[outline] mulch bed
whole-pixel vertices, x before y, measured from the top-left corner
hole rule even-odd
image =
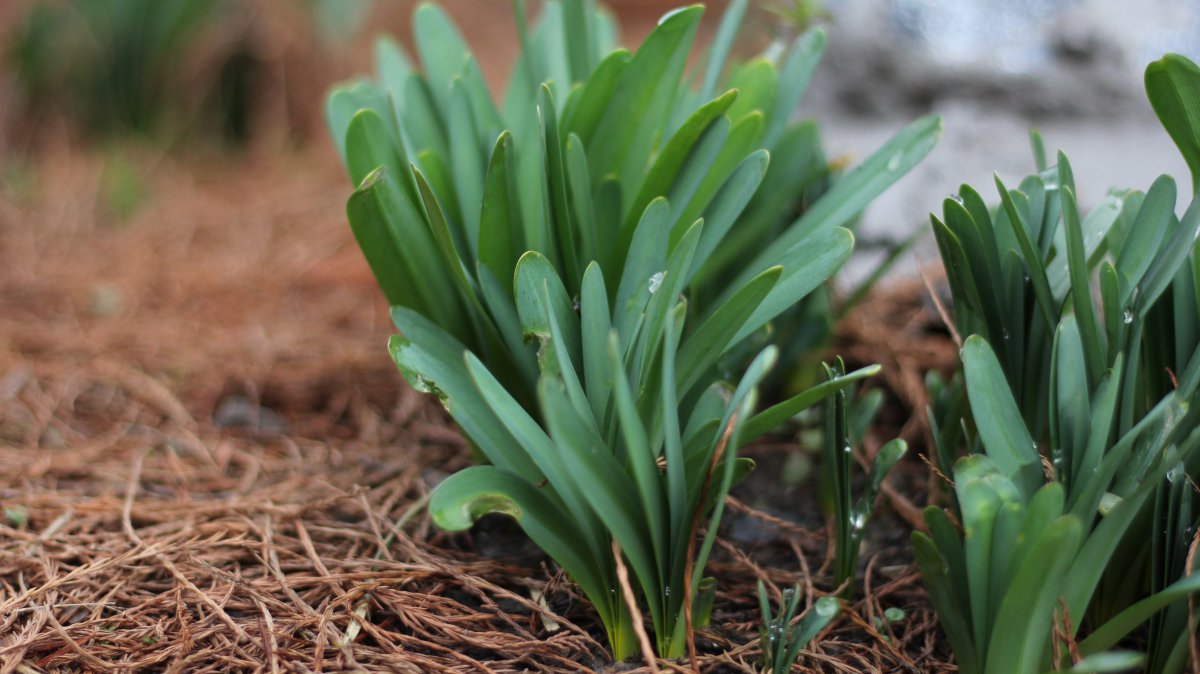
[[[34,193],[0,198],[0,674],[67,671],[278,672],[395,671],[399,672],[650,671],[643,663],[611,664],[596,617],[570,583],[504,520],[487,519],[469,534],[447,535],[432,526],[422,506],[436,481],[470,462],[469,451],[438,406],[405,386],[383,349],[389,330],[385,308],[344,224],[345,178],[327,149],[280,157],[182,165],[163,157],[139,157],[152,198],[126,223],[105,212],[100,158],[49,151],[34,168],[48,177]],[[802,657],[795,672],[955,672],[906,547],[907,534],[931,486],[931,471],[921,462],[924,370],[949,364],[955,353],[920,285],[906,284],[868,302],[844,321],[837,349],[856,362],[883,362],[890,402],[883,419],[917,448],[891,480],[863,557],[865,587],[843,615]],[[826,532],[800,492],[768,509],[735,500],[710,571],[720,582],[713,626],[698,633],[701,671],[756,672],[758,615],[754,584],[760,578],[778,588],[800,583],[810,597],[829,591]],[[765,463],[797,450],[787,438],[747,450]],[[905,609],[905,620],[891,625],[877,620],[889,606]],[[686,664],[659,662],[663,670],[687,671]],[[754,526],[753,537],[727,530]]]

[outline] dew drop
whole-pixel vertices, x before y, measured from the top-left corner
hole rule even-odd
[[[955,193],[950,195],[950,198],[960,205],[964,203],[963,197]]]
[[[665,272],[660,271],[651,276],[648,281],[648,289],[650,294],[654,294],[658,290],[662,283],[665,276]]]
[[[670,586],[665,586],[664,589],[664,596],[669,597],[671,591]]]
[[[865,516],[861,513],[855,513],[850,519],[851,530],[860,531],[865,527]]]
[[[833,615],[839,610],[838,601],[830,597],[824,597],[818,600],[814,608],[819,615],[826,617]]]
[[[1174,466],[1167,474],[1167,479],[1169,483],[1173,484],[1184,477],[1184,472],[1182,462]]]
[[[1123,313],[1123,323],[1128,325],[1132,324],[1134,317],[1132,310],[1130,308],[1126,308]]]
[[[897,152],[890,157],[886,167],[888,171],[895,171],[899,169],[900,164],[902,160],[902,153]]]

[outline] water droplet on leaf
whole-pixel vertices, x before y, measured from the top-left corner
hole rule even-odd
[[[654,294],[658,290],[662,283],[666,273],[660,271],[651,276],[648,281],[648,290],[650,294]]]

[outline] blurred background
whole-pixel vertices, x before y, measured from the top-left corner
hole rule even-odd
[[[389,329],[381,299],[345,224],[344,203],[350,190],[325,129],[322,98],[331,83],[370,72],[373,37],[387,31],[409,45],[414,0],[3,0],[0,4],[0,365],[12,360],[116,354],[181,377],[198,377],[222,354],[238,365],[243,388],[262,387],[260,374],[313,349],[363,348],[372,360]],[[1033,169],[1028,129],[1040,128],[1050,151],[1061,148],[1072,158],[1084,207],[1096,204],[1110,187],[1146,187],[1160,172],[1185,175],[1185,166],[1144,100],[1140,74],[1148,62],[1171,50],[1200,59],[1200,1],[1180,0],[753,0],[736,51],[753,56],[776,39],[818,24],[829,33],[827,54],[797,115],[819,119],[828,156],[842,164],[860,161],[909,120],[931,110],[945,115],[945,136],[932,155],[865,213],[851,275],[866,273],[887,245],[928,229],[928,214],[964,182],[988,186],[993,170],[1012,183]],[[507,0],[446,0],[442,3],[464,32],[494,92],[502,92],[517,48],[512,3]],[[627,45],[636,45],[676,0],[609,0]],[[930,236],[897,269],[902,274],[938,265]],[[712,1],[697,41],[707,43],[726,3]],[[216,405],[230,384],[216,376],[209,399]],[[320,329],[340,336],[331,347],[312,335]]]
[[[862,157],[905,121],[930,110],[945,115],[947,135],[938,151],[877,209],[888,216],[868,216],[864,233],[885,237],[908,229],[896,216],[918,223],[957,182],[985,180],[992,169],[1015,174],[1029,167],[1026,132],[1034,126],[1044,131],[1049,148],[1065,149],[1079,167],[1084,200],[1099,198],[1108,186],[1145,186],[1158,172],[1182,166],[1154,123],[1139,83],[1144,64],[1172,50],[1195,58],[1200,52],[1200,1],[1184,0],[1009,0],[761,0],[754,3],[739,45],[744,56],[757,52],[775,37],[820,24],[830,33],[829,50],[799,115],[817,117],[824,126],[830,156]],[[50,147],[98,147],[121,156],[121,144],[143,151],[200,155],[290,151],[311,144],[328,146],[321,116],[323,94],[331,83],[369,70],[372,37],[385,31],[406,40],[414,1],[334,0],[7,0],[0,9],[0,146],[5,190],[36,179],[30,172],[36,154]],[[495,92],[501,92],[516,50],[512,3],[507,0],[450,0],[444,3],[474,48]],[[636,44],[675,0],[611,0],[628,44]],[[705,25],[710,32],[726,2],[710,2]]]

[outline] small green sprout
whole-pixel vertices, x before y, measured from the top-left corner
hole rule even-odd
[[[762,617],[762,626],[760,630],[761,664],[765,674],[777,674],[789,671],[801,649],[811,641],[837,617],[841,609],[839,600],[833,596],[822,597],[796,622],[796,616],[802,592],[799,585],[783,590],[778,615],[772,612],[769,594],[763,582],[759,580],[757,586],[758,595]]]

